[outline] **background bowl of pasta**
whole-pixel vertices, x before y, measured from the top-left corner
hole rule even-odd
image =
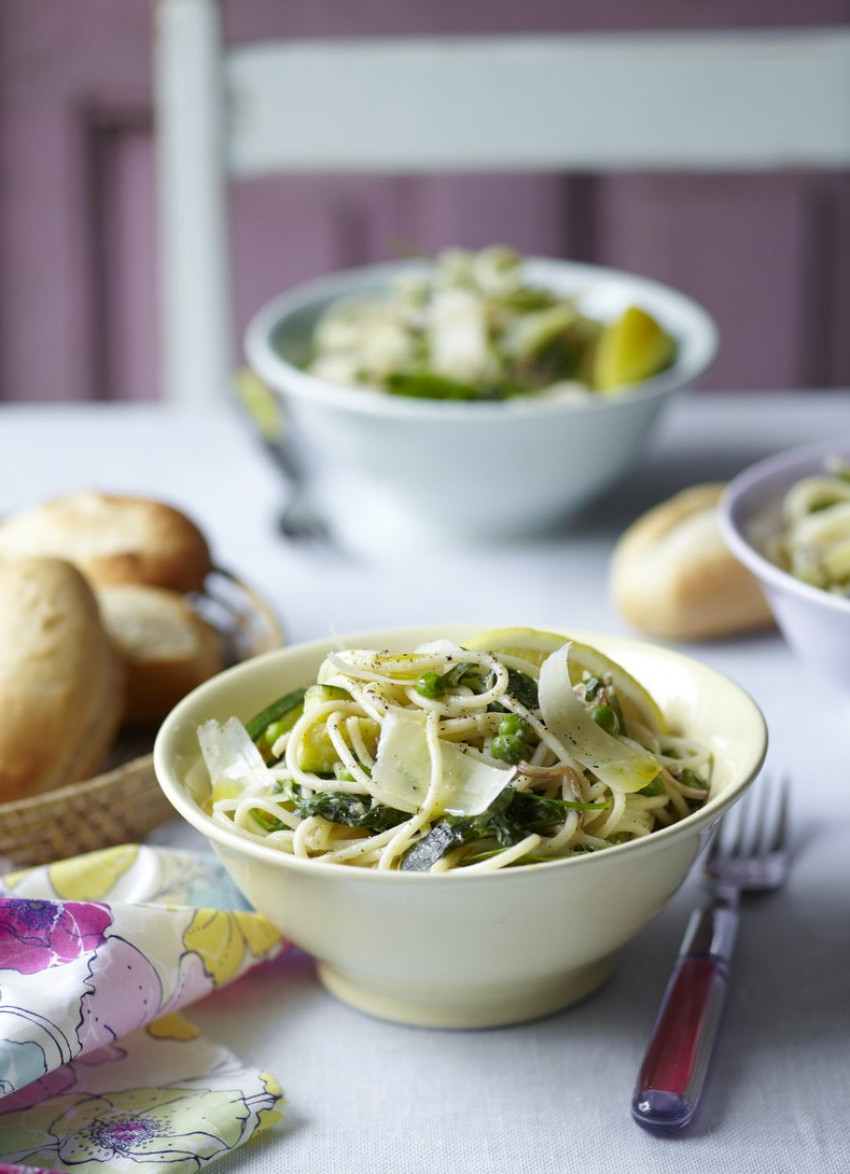
[[[693,659],[648,643],[590,633],[487,632],[467,626],[380,631],[293,646],[226,671],[181,701],[162,725],[154,752],[160,787],[179,813],[206,837],[250,902],[317,960],[319,977],[328,990],[358,1009],[399,1022],[444,1027],[479,1027],[520,1021],[556,1011],[589,995],[609,974],[619,949],[653,917],[680,885],[698,854],[702,835],[751,783],[764,759],[767,732],[758,706],[737,685]],[[267,756],[251,758],[265,728],[285,781],[266,787]],[[363,824],[362,762],[374,796],[364,804],[370,817],[401,807],[395,818]],[[348,827],[336,825],[328,801],[359,813]],[[225,739],[200,753],[198,729]],[[225,745],[229,726],[256,741]],[[576,743],[562,715],[578,707]],[[324,772],[322,782],[305,775],[287,761]],[[594,768],[565,766],[572,752]],[[361,746],[375,735],[378,751]],[[547,743],[537,741],[542,720]]]
[[[719,519],[724,539],[735,557],[758,578],[782,634],[801,659],[850,692],[850,437],[795,448],[764,459],[740,473],[728,485],[719,506]]]
[[[251,370],[280,398],[289,448],[315,506],[344,544],[367,548],[388,539],[460,541],[522,536],[554,527],[610,486],[640,458],[664,405],[708,368],[717,348],[717,332],[709,315],[687,296],[647,279],[607,268],[549,259],[523,259],[492,248],[473,255],[453,249],[434,261],[408,260],[347,270],[311,282],[275,298],[253,317],[244,340]]]

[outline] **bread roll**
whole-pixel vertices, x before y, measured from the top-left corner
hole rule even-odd
[[[104,623],[124,662],[126,674],[126,697],[125,722],[129,724],[146,724],[160,721],[179,700],[196,686],[223,668],[223,653],[219,634],[195,612],[181,595],[161,588],[131,585],[119,585],[99,589],[98,594]]]
[[[67,559],[77,565],[93,584],[139,583],[188,592],[201,589],[212,564],[208,544],[197,526],[178,510],[160,502],[87,490],[57,498],[12,516],[0,523],[0,557],[50,556]]]
[[[624,618],[640,631],[657,638],[678,641],[695,641],[722,637],[772,625],[773,616],[757,581],[730,553],[722,540],[717,519],[717,505],[725,485],[713,482],[688,488],[643,514],[624,533],[615,547],[610,570],[610,584],[613,601]]]
[[[23,798],[94,775],[108,753],[117,730],[123,709],[123,684],[120,660],[102,625],[95,595],[82,574],[68,562],[46,557],[0,562],[0,802]]]

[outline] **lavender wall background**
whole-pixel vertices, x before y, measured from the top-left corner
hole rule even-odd
[[[462,177],[420,179],[304,177],[244,182],[233,186],[231,211],[236,311],[240,330],[256,307],[280,289],[334,268],[391,257],[403,241],[429,251],[451,243],[474,247],[498,240],[522,249],[625,267],[671,283],[703,302],[720,323],[723,352],[702,385],[715,390],[850,385],[850,176],[795,173],[762,176]],[[156,240],[151,103],[151,1],[138,0],[0,0],[0,400],[152,399],[157,397]],[[232,40],[290,36],[656,28],[708,28],[848,24],[850,0],[777,0],[769,6],[758,0],[644,0],[524,0],[271,0],[224,0],[225,35]],[[541,116],[570,118],[570,111],[547,111]]]

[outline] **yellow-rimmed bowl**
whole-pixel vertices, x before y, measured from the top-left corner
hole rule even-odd
[[[571,859],[477,874],[459,870],[434,875],[365,869],[296,858],[213,820],[204,810],[210,784],[199,753],[196,730],[203,721],[235,716],[245,721],[282,693],[312,682],[325,653],[341,646],[405,651],[442,635],[461,644],[477,631],[468,626],[393,629],[292,646],[230,669],[196,689],[174,709],[162,725],[153,751],[157,781],[177,811],[207,838],[247,899],[289,938],[317,958],[319,975],[326,987],[349,1004],[381,1017],[417,1025],[464,1028],[511,1023],[554,1012],[590,994],[609,974],[618,950],[656,914],[684,880],[699,850],[702,834],[744,791],[759,771],[766,751],[766,727],[758,706],[740,687],[704,664],[660,646],[589,632],[566,632],[617,660],[652,692],[671,727],[710,745],[715,759],[707,804],[678,823],[642,839]]]

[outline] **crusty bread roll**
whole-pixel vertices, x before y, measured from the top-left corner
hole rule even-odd
[[[219,634],[196,613],[180,594],[160,588],[131,585],[117,585],[98,589],[98,596],[104,623],[125,664],[126,678],[125,724],[145,724],[160,721],[180,699],[196,686],[224,667],[223,651]]]
[[[657,638],[678,641],[701,641],[770,626],[774,618],[757,581],[730,553],[722,540],[717,519],[717,505],[725,486],[721,483],[693,485],[640,516],[624,533],[615,547],[610,567],[610,585],[613,601],[624,618],[640,631]]]
[[[211,567],[211,555],[205,538],[197,526],[178,510],[161,502],[86,490],[59,497],[12,516],[0,523],[0,557],[50,556],[66,559],[78,566],[92,583],[99,585],[118,583],[140,583],[187,592],[200,590]]]
[[[121,661],[103,626],[93,591],[78,569],[67,562],[49,557],[0,561],[0,803],[29,796],[91,776],[105,759],[119,725],[123,708],[123,685]]]

